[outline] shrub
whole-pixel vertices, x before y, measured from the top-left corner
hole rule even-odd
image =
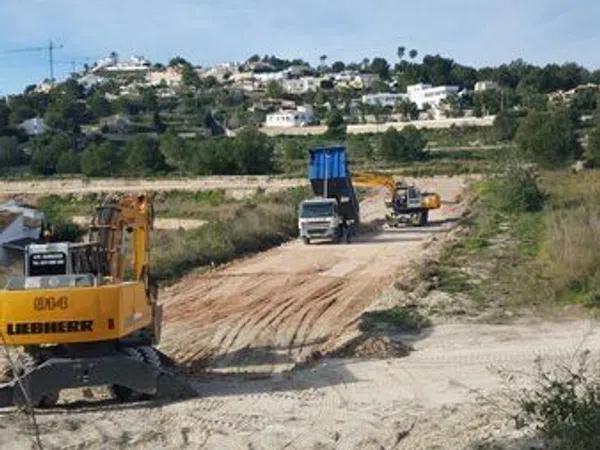
[[[596,167],[600,167],[600,121],[598,121],[596,125],[590,132],[588,136],[588,142],[585,154],[585,158],[589,161]]]
[[[166,169],[166,165],[163,154],[159,150],[158,142],[152,138],[142,135],[137,135],[127,143],[124,150],[126,156],[125,163],[129,173],[140,175],[159,172]]]
[[[120,161],[120,154],[116,146],[110,142],[105,142],[101,144],[91,144],[81,153],[81,169],[84,175],[91,177],[106,176],[112,176],[118,172]]]
[[[0,136],[0,167],[4,169],[22,164],[26,162],[27,158],[23,151],[19,150],[18,141],[16,137]]]
[[[515,138],[523,153],[527,158],[545,168],[551,168],[561,166],[574,157],[578,149],[578,145],[574,128],[567,114],[563,110],[549,112],[531,111],[518,127]]]
[[[50,238],[52,242],[78,242],[85,233],[85,231],[80,226],[72,222],[64,220],[60,220],[51,224],[50,228],[52,233]]]
[[[513,113],[502,112],[497,114],[496,118],[494,120],[494,128],[496,135],[498,141],[512,141],[516,133],[519,124],[517,116]]]
[[[411,125],[406,127],[399,131],[392,127],[385,132],[381,138],[380,152],[383,159],[390,162],[407,161],[416,161],[424,159],[427,153],[424,150],[427,143],[426,139],[420,131]]]
[[[396,306],[387,310],[367,312],[363,314],[362,321],[359,327],[364,331],[374,328],[379,324],[388,325],[403,331],[418,331],[431,325],[430,320],[424,316],[416,309]]]
[[[60,158],[63,153],[74,151],[73,139],[66,134],[56,134],[42,137],[34,140],[32,156],[31,157],[31,169],[34,174],[51,175],[57,173],[57,165]]]
[[[534,212],[542,209],[545,201],[545,195],[538,184],[537,175],[532,167],[517,161],[510,163],[503,174],[492,184],[491,188],[500,209],[507,212]]]
[[[600,433],[600,381],[595,373],[587,368],[585,356],[582,363],[574,369],[564,367],[554,371],[545,371],[540,366],[536,387],[523,393],[518,402],[521,408],[522,415],[529,423],[546,441],[550,448],[561,450],[589,450],[598,448],[598,437]]]
[[[326,133],[327,137],[334,139],[344,139],[346,135],[346,130],[347,128],[342,113],[337,109],[333,109],[327,119],[327,131]]]

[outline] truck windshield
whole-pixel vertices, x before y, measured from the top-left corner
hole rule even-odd
[[[300,217],[305,218],[330,217],[334,215],[334,205],[331,203],[312,203],[310,204],[303,204],[300,213]]]

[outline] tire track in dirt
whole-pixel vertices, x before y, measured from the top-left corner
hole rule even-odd
[[[363,313],[375,302],[382,291],[391,286],[399,269],[420,259],[440,245],[446,232],[450,230],[463,211],[464,204],[453,204],[452,208],[444,207],[431,214],[432,225],[426,228],[389,230],[359,236],[349,245],[318,244],[308,246],[293,242],[205,274],[190,275],[161,293],[165,310],[164,349],[182,363],[193,366],[200,360],[223,367],[235,368],[236,361],[246,366],[270,360],[292,365],[316,351],[326,352],[355,336]],[[461,194],[466,182],[463,177],[426,179],[418,183],[438,191],[444,199],[453,200]],[[384,219],[386,212],[382,195],[368,198],[361,204],[365,221]]]

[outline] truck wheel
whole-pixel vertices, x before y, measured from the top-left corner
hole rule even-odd
[[[303,237],[302,240],[305,245],[310,245],[310,239],[307,237]]]
[[[419,216],[419,226],[423,227],[427,225],[428,223],[428,210],[425,210],[421,212]]]
[[[344,228],[342,236],[343,242],[346,244],[350,243],[351,236],[351,232],[349,227],[345,227],[347,228]]]

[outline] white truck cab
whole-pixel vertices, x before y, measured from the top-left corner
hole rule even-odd
[[[306,244],[310,243],[311,239],[328,239],[336,241],[345,236],[347,227],[345,221],[339,213],[337,200],[332,198],[317,198],[301,202],[298,213],[299,220],[298,221],[299,235]]]

